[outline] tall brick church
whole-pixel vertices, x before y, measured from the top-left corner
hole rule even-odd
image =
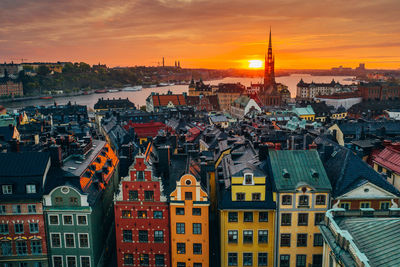
[[[277,85],[275,81],[274,66],[274,57],[272,53],[271,31],[270,29],[269,38],[269,43],[267,55],[266,54],[265,59],[264,84],[262,88],[259,92],[259,98],[264,106],[280,106],[282,101],[281,96],[277,88]]]

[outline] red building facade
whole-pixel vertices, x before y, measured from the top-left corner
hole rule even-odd
[[[151,168],[143,155],[138,155],[130,169],[128,177],[122,179],[120,192],[115,202],[115,217],[117,254],[118,266],[170,266],[170,253],[169,212],[167,200],[162,191],[161,180],[153,176]]]

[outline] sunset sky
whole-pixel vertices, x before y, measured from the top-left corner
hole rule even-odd
[[[114,0],[0,0],[0,62],[13,60],[20,63],[22,57],[29,61],[82,61],[92,64],[100,62],[112,66],[157,65],[164,55],[167,65],[173,65],[175,60],[180,60],[182,67],[231,68],[248,67],[248,60],[263,59],[265,51],[268,31],[272,27],[273,47],[276,58],[276,68],[328,68],[340,65],[354,67],[360,62],[365,62],[367,68],[381,68],[400,69],[400,0],[381,0],[367,1],[357,0],[335,1],[313,0],[300,1],[294,0],[145,0],[118,1]]]

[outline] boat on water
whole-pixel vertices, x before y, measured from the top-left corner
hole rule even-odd
[[[101,94],[102,93],[107,93],[107,90],[105,89],[97,89],[99,90],[95,90],[95,93]]]
[[[167,86],[170,84],[166,83],[159,83],[158,86],[160,87]]]
[[[156,84],[152,84],[151,83],[150,88],[154,88],[158,86]]]
[[[121,91],[117,89],[109,89],[108,92],[112,93]]]
[[[175,85],[175,83],[168,83],[169,86],[171,86]]]
[[[137,85],[137,86],[130,87],[126,87],[121,90],[123,91],[140,91],[142,90],[142,86],[141,85]]]
[[[44,97],[40,97],[40,99],[51,99],[54,97],[50,96],[42,96]]]

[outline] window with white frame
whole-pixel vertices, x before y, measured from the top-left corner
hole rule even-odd
[[[76,267],[76,265],[77,267],[76,256],[66,256],[67,267]]]
[[[86,215],[78,215],[77,218],[78,225],[87,225],[88,223],[87,224],[87,219]]]
[[[244,174],[244,184],[246,185],[250,185],[254,184],[253,181],[253,174],[249,173],[245,173],[247,174]]]
[[[2,185],[2,193],[5,194],[12,194],[12,185]]]
[[[90,267],[90,257],[88,256],[81,256],[81,267]]]
[[[63,267],[63,260],[62,256],[53,256],[52,261],[53,259],[53,267]]]
[[[50,236],[51,247],[54,248],[61,248],[61,237],[60,233],[51,233]]]
[[[66,225],[73,225],[73,219],[72,215],[63,215],[63,224]]]
[[[75,246],[75,238],[73,233],[65,233],[64,235],[65,243],[65,247],[68,248],[74,248]]]
[[[28,194],[32,194],[37,193],[36,186],[37,185],[31,184],[27,184],[26,187],[26,193]]]
[[[89,241],[88,234],[86,233],[80,233],[79,236],[79,247],[82,248],[88,248],[89,246]]]
[[[49,215],[49,224],[52,225],[58,225],[59,223],[59,216],[57,215]]]

